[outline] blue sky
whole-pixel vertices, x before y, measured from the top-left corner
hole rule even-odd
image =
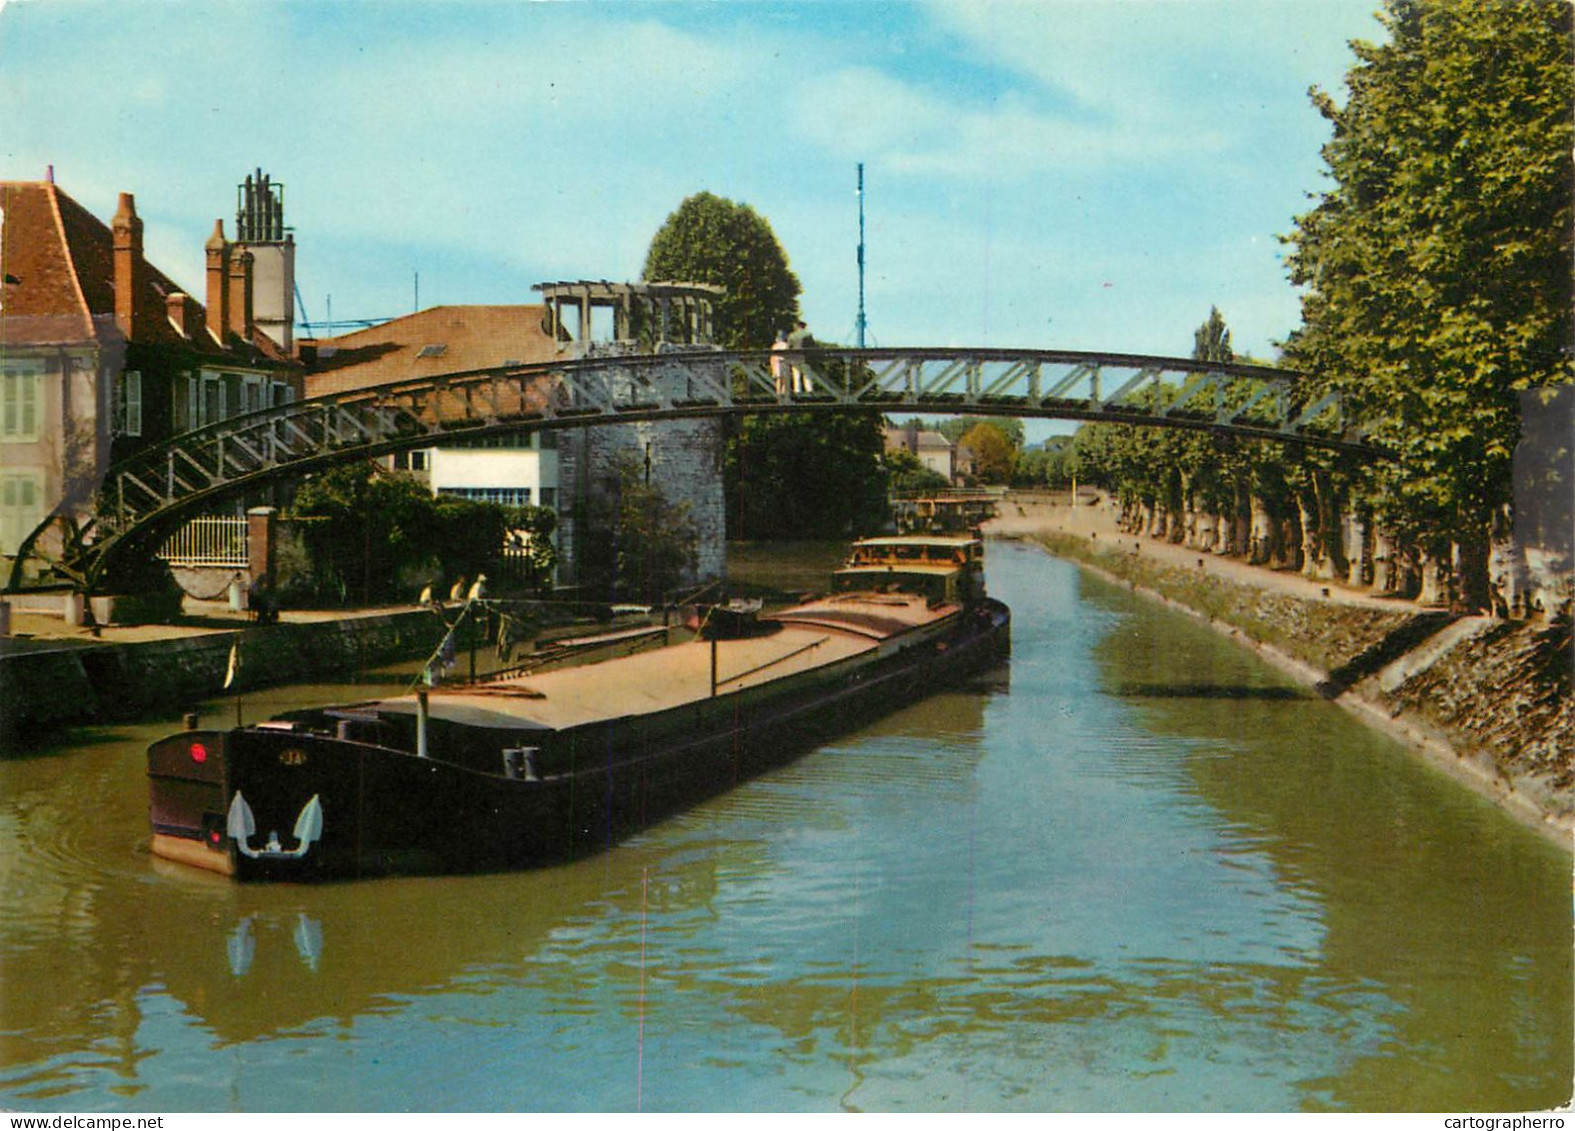
[[[851,342],[856,316],[856,163],[866,164],[869,334],[875,344],[1045,347],[1186,355],[1211,303],[1224,312],[1239,351],[1268,357],[1298,319],[1278,240],[1322,183],[1319,150],[1329,131],[1306,97],[1313,83],[1342,96],[1351,40],[1380,37],[1374,0],[1183,0],[890,3],[594,2],[560,3],[271,2],[13,2],[0,9],[0,179],[39,179],[50,162],[62,187],[106,221],[119,191],[135,192],[150,258],[200,297],[203,244],[218,216],[232,233],[236,183],[258,165],[286,184],[286,221],[297,233],[299,285],[312,318],[382,317],[410,312],[419,271],[421,303],[533,302],[532,283],[555,278],[636,279],[652,234],[687,195],[703,190],[750,204],[771,223],[803,285],[803,311],[820,339]]]

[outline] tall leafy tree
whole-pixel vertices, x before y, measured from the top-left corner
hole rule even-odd
[[[881,462],[884,434],[879,418],[866,414],[819,412],[751,416],[731,429],[724,469],[729,535],[742,538],[838,537],[878,525],[885,515],[885,472]],[[728,289],[717,305],[717,344],[736,349],[770,348],[778,332],[792,329],[798,320],[799,283],[768,222],[747,206],[703,192],[687,198],[653,237],[644,268],[645,279],[714,283]]]
[[[1230,331],[1217,306],[1212,306],[1208,318],[1195,332],[1195,340],[1192,356],[1195,360],[1228,363],[1234,360]]]
[[[1014,448],[1021,449],[1026,445],[1025,427],[1021,419],[1013,417],[981,416],[964,416],[942,419],[933,428],[955,445],[969,430],[981,423],[987,423],[1004,434]],[[921,427],[928,427],[921,422]]]
[[[613,465],[614,490],[594,500],[582,567],[588,589],[605,594],[610,601],[622,598],[658,603],[691,579],[696,566],[699,532],[687,504],[670,502],[657,484],[649,483],[633,454],[623,454]]]
[[[1018,451],[1007,431],[991,421],[981,421],[971,427],[958,438],[957,447],[971,455],[974,474],[982,484],[1004,484],[1009,482],[1017,463]]]
[[[649,281],[677,281],[719,284],[728,291],[716,304],[717,343],[732,349],[761,349],[771,347],[777,332],[791,330],[798,318],[800,284],[768,222],[746,204],[736,203],[705,191],[686,198],[657,231],[648,250],[642,276]]]
[[[1340,389],[1355,415],[1372,425],[1372,438],[1397,452],[1397,460],[1370,468],[1369,483],[1381,519],[1437,556],[1454,546],[1465,598],[1479,604],[1486,584],[1486,545],[1493,512],[1510,499],[1512,455],[1518,435],[1517,392],[1571,381],[1571,188],[1575,70],[1571,63],[1571,5],[1540,0],[1385,0],[1381,18],[1390,36],[1386,44],[1352,43],[1358,61],[1348,74],[1345,104],[1315,88],[1312,100],[1333,128],[1323,156],[1332,184],[1289,235],[1291,278],[1303,288],[1303,326],[1286,346],[1289,363],[1315,376],[1315,387]]]

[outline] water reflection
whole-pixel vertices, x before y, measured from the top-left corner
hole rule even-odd
[[[1320,976],[1333,987],[1353,987],[1368,1004],[1380,991],[1386,1001],[1386,1040],[1359,1050],[1340,1073],[1301,1082],[1308,1106],[1366,1110],[1431,1104],[1444,1109],[1528,1105],[1527,1083],[1541,1076],[1547,1085],[1530,1094],[1529,1107],[1565,1103],[1575,1058],[1568,1021],[1573,992],[1569,920],[1550,911],[1567,878],[1568,859],[1475,797],[1341,715],[1309,702],[1317,716],[1295,721],[1300,689],[1264,686],[1277,678],[1225,643],[1200,633],[1165,650],[1124,648],[1114,636],[1095,651],[1109,679],[1117,688],[1164,686],[1181,673],[1233,691],[1228,695],[1140,695],[1146,728],[1190,740],[1184,765],[1187,788],[1234,827],[1235,836],[1272,867],[1278,885],[1316,897],[1324,931],[1315,955]],[[1150,608],[1130,608],[1123,596],[1095,582],[1083,583],[1087,600],[1122,610],[1132,634],[1162,631],[1165,619]],[[1536,1001],[1522,987],[1533,980],[1548,991]]]

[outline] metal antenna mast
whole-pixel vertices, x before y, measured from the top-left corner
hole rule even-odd
[[[858,348],[865,348],[867,323],[865,309],[865,228],[864,205],[864,166],[862,162],[857,165],[858,181],[858,191],[859,240],[857,252],[858,276],[858,309],[856,323],[856,344]]]

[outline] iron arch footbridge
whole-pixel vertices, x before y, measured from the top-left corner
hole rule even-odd
[[[951,348],[818,348],[790,351],[673,350],[646,354],[618,350],[560,361],[455,372],[326,395],[223,420],[147,448],[108,470],[92,521],[92,536],[74,551],[98,561],[117,549],[146,545],[204,507],[278,480],[297,477],[338,464],[518,428],[556,429],[664,419],[779,412],[857,411],[943,415],[963,414],[1075,420],[1210,431],[1217,434],[1373,453],[1350,427],[1336,394],[1307,398],[1297,374],[1273,368],[1153,356],[1071,351]]]

